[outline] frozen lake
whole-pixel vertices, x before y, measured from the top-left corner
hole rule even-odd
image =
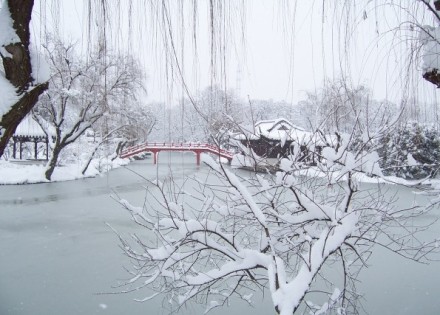
[[[122,167],[101,177],[68,182],[15,186],[0,186],[0,314],[167,314],[159,299],[144,303],[133,302],[132,298],[141,298],[149,294],[138,292],[131,294],[103,295],[98,293],[115,291],[112,287],[128,277],[123,267],[129,265],[128,259],[122,254],[117,237],[106,224],[107,223],[125,235],[139,228],[131,221],[129,214],[110,198],[111,194],[116,193],[135,204],[143,199],[145,180]],[[440,263],[434,263],[428,266],[412,262],[378,249],[370,261],[370,267],[361,274],[359,288],[364,295],[363,303],[366,314],[394,315],[399,314],[440,314]],[[262,298],[255,296],[257,304],[254,309],[239,301],[228,308],[219,309],[211,314],[275,314],[269,297]],[[170,156],[174,163],[172,170],[175,177],[180,178],[207,171],[205,166],[196,167],[194,155],[188,154],[183,158],[179,155]],[[147,178],[155,179],[157,168],[148,160],[132,163],[129,167]],[[168,154],[162,153],[158,170],[160,179],[170,173]],[[391,191],[398,189],[401,203],[409,204],[415,198],[409,189],[391,187]],[[183,310],[178,314],[203,314],[204,307],[195,305]],[[440,237],[440,224],[438,222],[427,236]],[[440,216],[438,210],[434,216]],[[418,197],[422,202],[424,197]]]

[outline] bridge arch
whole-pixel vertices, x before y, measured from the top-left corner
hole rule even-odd
[[[235,153],[234,152],[222,149],[217,146],[211,144],[177,143],[162,143],[154,142],[152,143],[145,143],[129,147],[122,151],[120,155],[121,158],[128,158],[141,153],[146,152],[151,152],[153,155],[153,163],[157,165],[158,159],[158,154],[163,151],[187,152],[191,152],[195,153],[196,157],[196,161],[197,165],[200,165],[202,153],[209,153],[215,155],[219,157],[226,158],[230,162],[232,158]]]

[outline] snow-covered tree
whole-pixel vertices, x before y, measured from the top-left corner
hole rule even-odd
[[[342,80],[328,81],[325,86],[316,92],[308,92],[305,100],[300,101],[298,105],[301,116],[307,118],[307,127],[312,130],[321,129],[325,132],[329,133],[338,132],[348,132],[352,131],[354,126],[363,130],[368,130],[375,131],[388,124],[388,121],[398,114],[397,106],[387,101],[380,102],[372,99],[370,91],[364,86],[352,87]]]
[[[92,160],[98,153],[102,157],[109,158],[113,160],[117,158],[125,146],[134,144],[147,142],[148,137],[156,124],[157,120],[149,107],[143,104],[130,100],[129,102],[115,103],[112,107],[100,120],[91,127],[94,139],[93,144],[93,148],[87,158],[82,170],[82,174],[85,174]]]
[[[124,101],[134,101],[137,96],[136,92],[141,86],[141,74],[138,66],[133,59],[127,56],[107,54],[101,48],[90,54],[86,61],[75,52],[74,44],[64,44],[61,40],[53,38],[44,47],[48,62],[53,72],[50,81],[51,87],[41,98],[35,111],[36,117],[40,116],[46,119],[55,130],[54,140],[51,157],[45,175],[49,181],[57,163],[61,152],[64,148],[77,140],[86,130],[90,128],[116,105]],[[102,134],[107,135],[111,130],[106,127]],[[112,129],[120,129],[112,125]]]
[[[137,207],[124,200],[119,201],[131,214],[135,222],[145,228],[145,233],[133,235],[131,241],[119,234],[124,252],[134,262],[127,290],[137,291],[145,287],[153,289],[156,293],[141,299],[145,301],[159,296],[164,297],[171,309],[178,309],[190,301],[197,301],[206,305],[207,311],[229,303],[233,296],[251,303],[254,290],[269,290],[276,313],[286,315],[308,311],[313,314],[335,313],[340,314],[357,314],[359,309],[356,285],[358,272],[366,265],[374,246],[378,245],[407,258],[417,261],[427,261],[428,255],[437,250],[436,242],[421,242],[416,236],[426,227],[408,228],[414,218],[424,215],[427,210],[412,204],[405,208],[395,208],[393,199],[386,197],[380,184],[375,189],[362,187],[358,181],[363,175],[382,177],[377,150],[378,140],[388,131],[385,127],[354,145],[352,134],[341,135],[339,146],[317,150],[313,142],[307,148],[322,158],[315,169],[304,170],[297,168],[300,152],[295,152],[289,158],[281,160],[280,169],[276,174],[248,174],[241,178],[234,170],[205,157],[204,162],[210,167],[212,176],[209,181],[204,178],[187,179],[182,187],[173,181],[151,183],[143,207]],[[341,278],[331,281],[326,275],[336,269]]]
[[[243,106],[240,99],[231,91],[225,91],[216,86],[214,87],[207,87],[190,99],[184,98],[177,103],[167,107],[162,104],[152,106],[156,108],[156,117],[161,117],[155,126],[154,136],[157,140],[161,140],[183,142],[218,142],[224,141],[228,134],[236,129],[238,123],[243,122]]]
[[[4,0],[1,2],[0,15],[0,56],[2,60],[2,66],[0,65],[0,155],[1,158],[9,141],[22,119],[28,115],[38,100],[39,96],[48,88],[47,78],[44,74],[39,63],[39,58],[31,53],[30,42],[30,30],[29,25],[31,18],[34,1],[30,0],[14,1],[16,0]]]
[[[232,91],[226,91],[216,86],[212,86],[206,88],[198,94],[196,101],[193,107],[199,115],[205,122],[205,136],[207,141],[221,142],[225,135],[232,131],[236,128],[237,124],[241,122],[243,118],[242,109],[242,104]]]
[[[148,107],[155,118],[155,123],[151,131],[150,135],[150,139],[154,141],[168,141],[171,136],[167,126],[172,123],[171,116],[170,112],[165,103],[159,102],[149,103]]]
[[[385,174],[389,175],[393,175],[408,179],[418,179],[432,177],[436,175],[440,166],[440,134],[436,128],[422,125],[416,122],[410,122],[400,126],[392,133],[386,135],[380,142],[382,147],[378,151],[381,158],[381,165]]]
[[[306,128],[309,126],[307,120],[307,116],[301,113],[300,112],[300,107],[285,101],[280,101],[256,99],[250,99],[244,107],[244,111],[248,114],[243,116],[244,124],[251,126],[255,125],[256,122],[263,120],[269,120],[273,119],[284,118],[299,126]]]

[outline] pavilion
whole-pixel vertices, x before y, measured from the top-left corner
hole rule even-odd
[[[298,157],[298,161],[307,163],[313,165],[320,159],[320,153],[323,147],[334,145],[337,141],[334,136],[320,134],[315,132],[311,132],[293,124],[285,118],[280,118],[276,119],[259,121],[253,126],[244,128],[238,133],[232,136],[232,140],[236,143],[243,152],[248,150],[245,148],[252,149],[252,154],[261,159],[262,162],[272,162],[276,163],[282,158],[286,158],[295,152],[295,146],[300,153]],[[313,147],[315,152],[310,152],[309,147]]]
[[[12,157],[16,159],[43,160],[39,156],[39,144],[43,143],[45,154],[44,159],[48,161],[49,143],[49,136],[47,133],[35,119],[31,114],[30,114],[25,117],[17,127],[15,132],[12,138],[12,144],[13,148]],[[33,143],[33,153],[27,154],[27,157],[24,157],[24,153],[23,146],[24,143]],[[51,130],[50,128],[46,128],[47,130]]]

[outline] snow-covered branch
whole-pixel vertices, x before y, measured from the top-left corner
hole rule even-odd
[[[133,244],[120,235],[125,253],[137,263],[127,284],[131,286],[141,278],[168,300],[172,309],[178,309],[191,300],[198,301],[203,300],[209,310],[214,306],[225,305],[233,295],[247,301],[255,288],[269,288],[276,313],[289,315],[307,308],[315,310],[320,314],[334,310],[346,314],[357,313],[356,277],[361,268],[365,268],[373,246],[381,246],[399,255],[417,261],[426,261],[438,250],[434,242],[418,242],[417,235],[430,225],[414,229],[407,226],[414,218],[424,215],[427,210],[416,205],[395,209],[393,197],[386,196],[381,187],[364,189],[357,181],[360,175],[371,174],[382,177],[373,143],[366,143],[354,136],[342,135],[337,147],[322,151],[311,143],[308,150],[322,157],[314,171],[297,169],[293,157],[276,175],[247,173],[242,178],[232,169],[204,155],[203,160],[211,170],[210,180],[195,178],[187,180],[184,189],[175,182],[150,183],[144,207],[136,207],[123,200],[119,201],[131,214],[135,222],[146,229],[146,236],[132,236]],[[317,279],[322,278],[335,263],[341,266],[344,275],[334,282],[330,292],[319,290],[329,302],[321,307],[311,302]],[[365,142],[374,142],[375,137],[372,132]]]

